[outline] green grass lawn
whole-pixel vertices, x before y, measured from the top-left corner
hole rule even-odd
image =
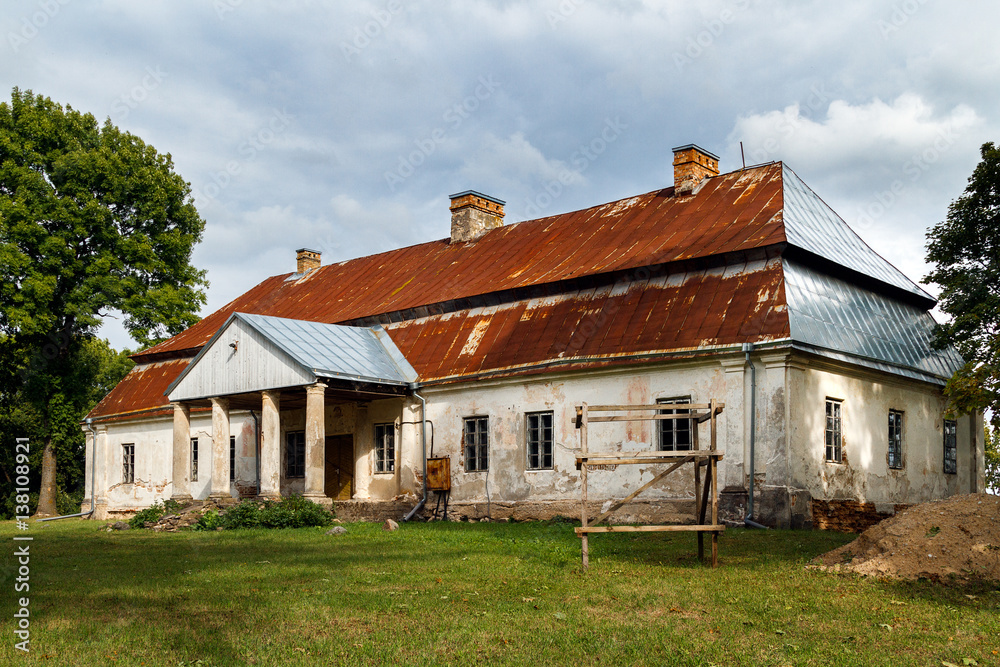
[[[568,524],[407,524],[391,534],[376,524],[348,524],[346,536],[324,536],[324,529],[159,533],[147,531],[99,532],[100,523],[72,519],[31,526],[31,653],[26,655],[14,649],[14,547],[12,522],[0,524],[4,548],[0,664],[89,665],[248,665],[383,664],[806,665],[1000,665],[1000,593],[997,586],[950,588],[926,583],[888,583],[805,569],[808,559],[851,540],[851,536],[820,532],[728,530],[720,540],[720,567],[714,570],[698,562],[692,534],[620,534],[591,536],[591,570],[579,572],[580,542]]]

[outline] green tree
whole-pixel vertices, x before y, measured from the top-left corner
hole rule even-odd
[[[987,427],[985,429],[984,447],[985,449],[985,477],[987,489],[992,489],[994,493],[1000,494],[1000,429]]]
[[[19,396],[33,411],[42,445],[39,515],[56,513],[57,459],[73,426],[79,429],[79,411],[92,384],[80,379],[94,367],[85,363],[87,345],[106,316],[120,312],[125,326],[135,340],[145,346],[178,332],[197,321],[196,313],[204,303],[205,274],[191,265],[190,256],[205,227],[192,202],[189,184],[174,172],[172,159],[109,122],[99,125],[94,117],[15,88],[9,102],[0,105],[0,332],[4,336],[2,370],[7,379],[6,394]]]
[[[974,171],[963,194],[950,205],[946,220],[934,226],[927,234],[927,261],[936,267],[924,280],[941,286],[939,306],[952,319],[935,330],[935,347],[955,346],[967,362],[949,381],[945,391],[952,411],[961,414],[984,412],[988,414],[994,427],[1000,428],[1000,286],[1000,149],[987,142],[981,148],[982,160]]]
[[[78,508],[85,484],[85,435],[80,426],[80,421],[133,367],[128,350],[116,352],[105,339],[83,338],[79,351],[73,358],[73,367],[65,380],[80,390],[64,393],[62,399],[66,409],[65,419],[53,420],[51,439],[58,464],[56,478],[58,510],[65,514],[73,504]],[[7,383],[8,390],[0,393],[0,469],[3,473],[0,483],[0,519],[13,517],[15,487],[14,480],[16,468],[15,439],[19,437],[28,438],[31,443],[43,443],[45,435],[38,407],[28,400],[25,392],[30,383]],[[31,489],[39,487],[43,449],[32,446],[29,473]]]

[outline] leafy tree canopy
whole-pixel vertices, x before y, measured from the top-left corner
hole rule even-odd
[[[927,234],[927,261],[936,267],[924,280],[941,286],[939,306],[952,320],[936,328],[935,347],[955,346],[967,362],[950,381],[946,389],[953,411],[960,413],[991,411],[993,424],[1000,427],[1000,150],[990,142],[981,147],[982,160],[974,171],[963,194],[950,205],[946,220],[934,226]]]
[[[54,514],[57,482],[56,457],[78,439],[79,421],[95,400],[92,394],[101,381],[91,342],[104,317],[118,311],[132,337],[144,346],[179,332],[198,320],[196,313],[204,303],[205,275],[189,263],[193,247],[200,240],[205,225],[192,203],[189,184],[173,171],[172,159],[109,122],[99,125],[95,118],[15,87],[9,103],[0,104],[0,328],[0,394],[17,405],[44,443],[39,513]]]
[[[62,107],[49,99],[14,89],[10,104],[0,104],[0,266],[4,276],[0,289],[0,331],[14,337],[47,337],[49,344],[65,347],[73,335],[95,332],[108,310],[123,312],[125,328],[144,346],[197,322],[196,312],[204,302],[204,273],[190,265],[190,256],[205,227],[190,198],[190,186],[174,171],[170,154],[162,155],[138,138],[117,128],[108,120],[100,127],[93,116]]]

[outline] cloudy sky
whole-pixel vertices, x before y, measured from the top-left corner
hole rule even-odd
[[[783,159],[875,249],[916,281],[924,276],[925,229],[941,220],[975,167],[982,142],[1000,140],[1000,4],[934,0],[710,1],[465,0],[461,2],[202,0],[6,0],[0,19],[0,85],[28,89],[113,122],[173,157],[177,171],[190,182],[207,229],[193,259],[210,277],[207,314],[268,276],[293,271],[295,248],[318,248],[327,263],[448,236],[448,194],[472,188],[507,201],[507,223],[573,210],[672,185],[671,147],[694,142],[719,155],[723,172],[741,167],[740,141],[749,164]],[[112,321],[102,332],[117,347],[134,346]]]

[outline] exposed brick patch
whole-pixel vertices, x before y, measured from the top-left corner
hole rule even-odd
[[[883,511],[878,511],[876,504],[850,500],[826,500],[812,499],[811,504],[813,526],[818,529],[852,533],[859,533],[902,510],[912,506],[908,504],[894,504],[891,511],[883,507]]]

